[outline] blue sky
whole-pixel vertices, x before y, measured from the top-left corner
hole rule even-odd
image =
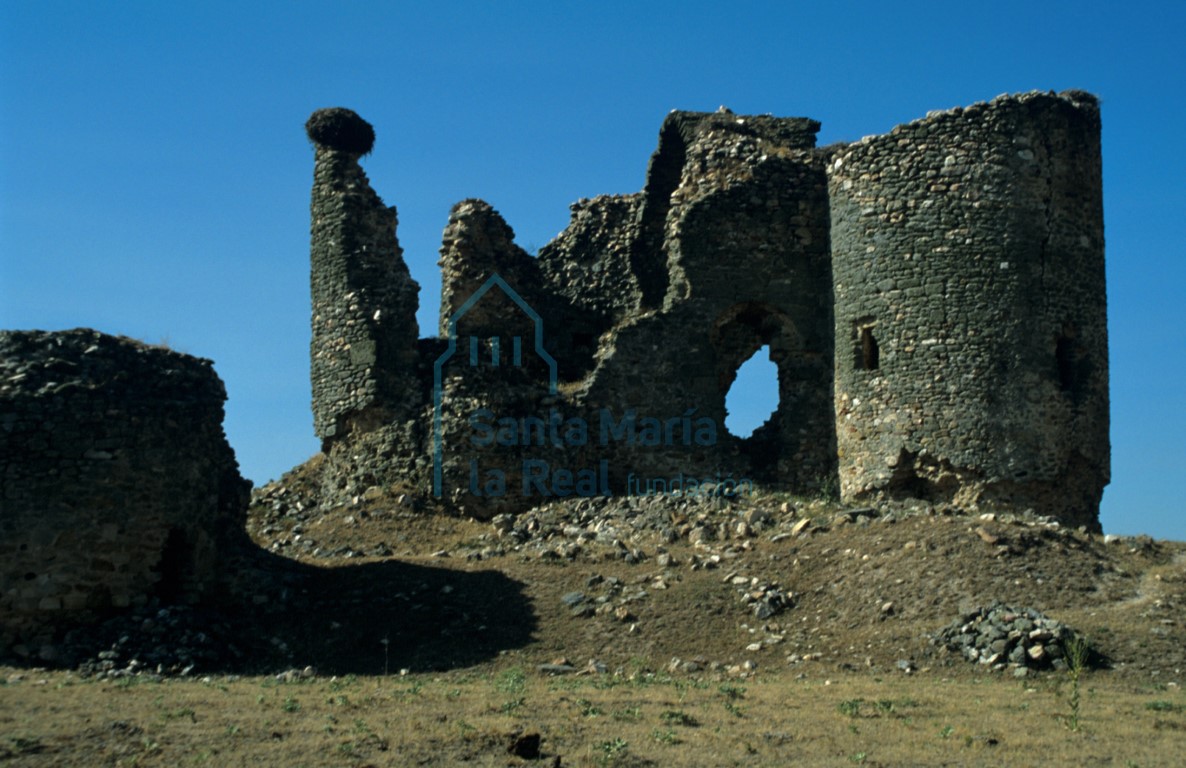
[[[882,132],[932,111],[1025,90],[1086,89],[1102,98],[1112,397],[1113,482],[1104,494],[1104,530],[1186,540],[1186,407],[1185,163],[1186,93],[1183,4],[747,2],[263,3],[18,3],[8,0],[0,17],[0,327],[58,329],[82,326],[134,336],[213,359],[229,390],[226,429],[246,475],[260,484],[314,454],[309,386],[308,205],[313,155],[301,127],[312,109],[348,105],[374,125],[379,139],[364,165],[379,195],[399,208],[401,244],[421,291],[420,334],[435,333],[439,292],[437,249],[450,205],[466,197],[482,197],[501,211],[529,250],[546,243],[567,224],[569,203],[581,197],[638,191],[663,117],[673,108],[814,117],[822,122],[821,145]]]

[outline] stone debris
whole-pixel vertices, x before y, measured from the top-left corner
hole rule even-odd
[[[1038,670],[1066,670],[1067,664],[1068,645],[1078,637],[1077,633],[1059,621],[1049,618],[1034,609],[1017,608],[997,602],[970,612],[943,628],[930,639],[932,644],[960,654],[969,661],[999,669],[1010,667],[1022,667]]]
[[[736,588],[742,603],[748,607],[759,620],[765,620],[777,615],[792,607],[794,603],[794,595],[783,590],[777,582],[762,580],[756,577],[749,578],[731,574],[725,580]]]
[[[215,612],[183,606],[153,605],[108,620],[96,626],[72,630],[66,634],[58,652],[60,661],[72,663],[82,675],[103,678],[142,676],[158,679],[199,674],[245,660],[249,649],[236,641],[236,632],[230,619]],[[286,649],[277,646],[275,650],[281,653]]]

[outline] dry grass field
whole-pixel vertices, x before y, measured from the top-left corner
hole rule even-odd
[[[540,673],[517,652],[495,663],[448,673],[314,679],[284,684],[268,677],[190,679],[155,682],[81,680],[68,673],[30,671],[0,687],[0,763],[15,766],[505,766],[538,764],[578,766],[983,765],[1076,765],[1179,766],[1186,751],[1186,698],[1178,687],[1126,682],[1106,673],[1089,673],[1083,683],[1077,730],[1072,729],[1068,682],[1055,675],[1022,682],[1003,676],[885,675],[815,669],[779,669],[741,681],[647,672],[645,663],[616,675],[549,676]],[[511,748],[530,749],[530,734],[540,735],[538,758],[516,757]]]
[[[515,530],[423,510],[402,513],[393,499],[377,499],[327,513],[254,508],[249,529],[267,568],[287,567],[283,592],[228,613],[243,646],[273,649],[232,664],[199,665],[186,676],[100,677],[27,665],[0,667],[0,766],[521,766],[1043,765],[1166,766],[1186,764],[1186,627],[1186,545],[1135,538],[1115,540],[1024,520],[922,513],[860,516],[824,501],[764,499],[770,517],[744,528],[745,506],[667,510],[676,536],[622,519],[598,518],[587,510],[531,513]],[[998,600],[1039,610],[1085,634],[1105,661],[1074,680],[1066,669],[1027,674],[968,662],[929,641],[932,634],[971,608]],[[754,585],[779,586],[791,599],[778,614],[759,619],[743,594]]]

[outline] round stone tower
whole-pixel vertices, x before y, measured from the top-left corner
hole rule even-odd
[[[939,113],[837,150],[829,163],[836,341],[835,400],[841,493],[844,498],[917,498],[969,508],[1026,508],[1099,531],[1098,505],[1109,476],[1108,372],[1099,112],[1097,99],[1080,91],[1057,94],[1030,93]]]

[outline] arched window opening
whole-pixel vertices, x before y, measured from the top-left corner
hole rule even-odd
[[[725,398],[726,413],[725,426],[730,434],[743,439],[749,438],[777,412],[779,404],[778,368],[770,358],[770,346],[764,345],[738,368],[734,381]]]

